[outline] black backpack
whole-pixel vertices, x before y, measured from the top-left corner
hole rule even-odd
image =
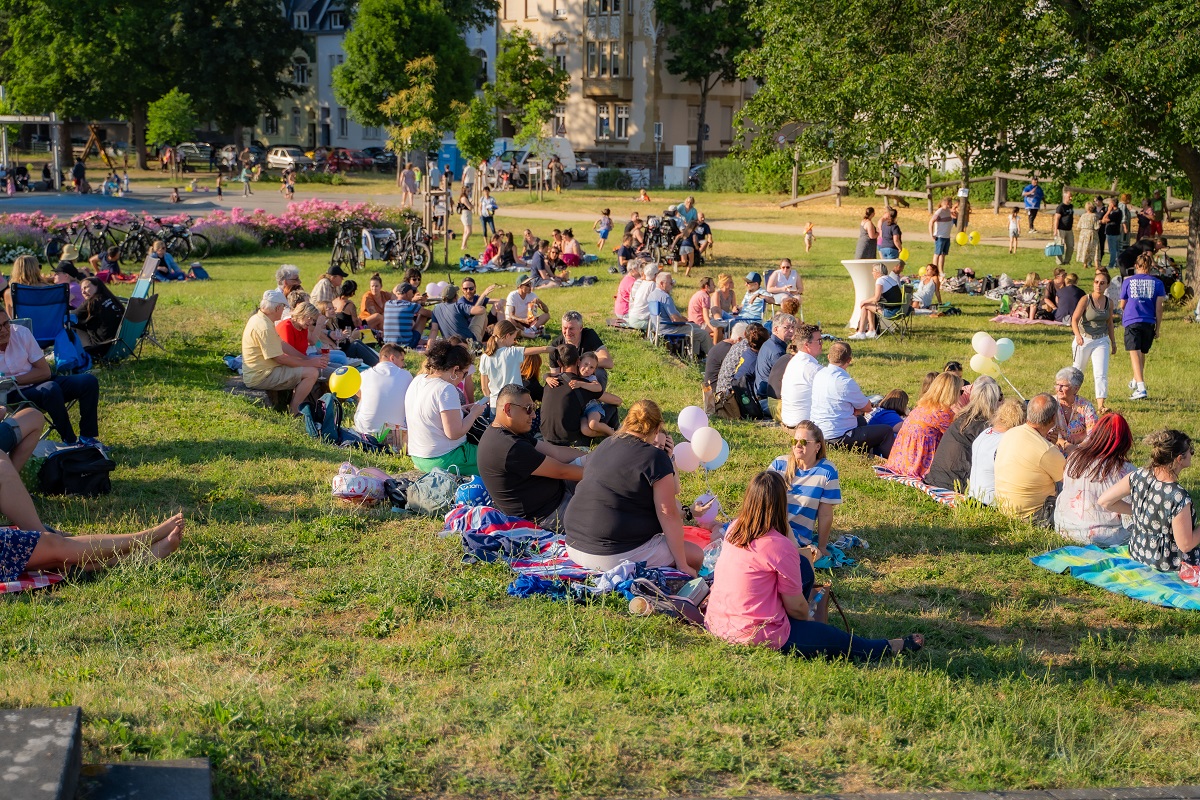
[[[112,490],[109,475],[116,465],[99,448],[92,446],[83,446],[70,449],[57,451],[46,459],[39,470],[38,477],[40,491],[47,495],[73,495],[92,497],[109,494]]]

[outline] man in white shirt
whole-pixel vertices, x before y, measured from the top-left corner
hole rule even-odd
[[[629,311],[626,318],[628,326],[644,331],[648,328],[649,310],[649,294],[656,289],[656,277],[658,273],[658,267],[654,264],[648,264],[643,270],[643,276],[641,280],[636,281],[631,289]]]
[[[463,167],[462,178],[462,186],[463,190],[469,199],[474,199],[473,189],[477,175],[477,169],[469,162]]]
[[[407,423],[405,409],[405,395],[413,377],[404,367],[404,350],[397,344],[388,343],[383,345],[379,352],[380,360],[376,366],[361,373],[361,384],[358,407],[354,419],[354,429],[361,434],[378,439],[380,432],[387,431],[387,440],[397,452],[404,452],[406,441]]]
[[[890,425],[865,425],[864,415],[874,408],[856,382],[849,375],[846,369],[852,361],[851,347],[843,341],[832,344],[828,357],[829,365],[819,371],[813,379],[810,418],[822,431],[829,445],[851,448],[862,446],[874,455],[885,458],[889,456],[896,434]]]
[[[788,363],[781,383],[781,420],[785,427],[793,428],[802,421],[810,419],[813,382],[821,367],[818,359],[822,351],[822,342],[821,331],[819,326],[801,323],[794,338],[800,348]]]
[[[533,279],[527,275],[520,280],[517,289],[508,295],[505,304],[505,316],[511,321],[526,328],[540,328],[548,322],[549,314],[545,312],[538,314],[538,297],[533,291]]]
[[[949,251],[951,234],[957,217],[957,210],[951,209],[952,203],[950,197],[944,197],[931,216],[929,222],[929,232],[934,244],[934,255],[933,262],[937,267],[940,274],[945,274],[945,258]]]

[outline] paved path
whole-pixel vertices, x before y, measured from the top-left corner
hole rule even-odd
[[[769,798],[746,798],[746,800],[819,800],[1200,800],[1200,786],[1168,786],[1157,787],[1058,789],[1035,791],[960,792],[853,793],[826,795],[773,795]]]

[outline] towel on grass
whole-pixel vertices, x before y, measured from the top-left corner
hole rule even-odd
[[[929,485],[918,479],[898,473],[882,465],[875,465],[874,469],[877,477],[906,485],[921,491],[937,502],[952,507],[967,498],[963,495],[955,491]]]
[[[49,572],[34,571],[21,573],[14,581],[0,581],[0,594],[21,592],[48,587],[64,580],[65,576],[59,573]]]
[[[994,323],[1004,324],[1025,325],[1039,324],[1060,327],[1069,327],[1069,322],[1062,322],[1051,320],[1031,319],[1001,314],[989,320]]]
[[[1200,611],[1200,589],[1185,583],[1177,573],[1162,572],[1130,558],[1127,546],[1107,548],[1091,545],[1063,547],[1029,559],[1036,565],[1056,573],[1065,573],[1108,591],[1153,604],[1171,608]]]

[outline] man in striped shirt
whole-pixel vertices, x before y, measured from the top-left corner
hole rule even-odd
[[[385,343],[398,344],[407,348],[415,347],[420,343],[421,329],[416,328],[415,324],[421,311],[421,305],[413,300],[417,289],[409,283],[397,285],[394,293],[395,297],[385,303],[384,312],[383,339]]]

